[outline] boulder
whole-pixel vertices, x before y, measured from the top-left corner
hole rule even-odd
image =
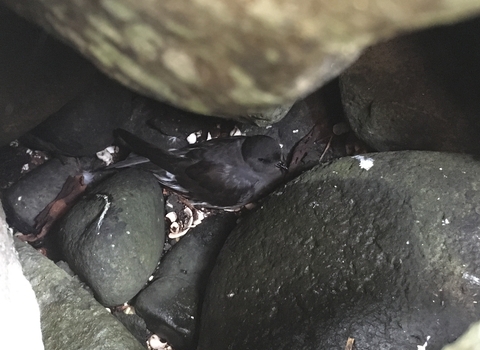
[[[162,253],[165,236],[163,210],[163,194],[160,186],[152,174],[134,169],[125,169],[97,185],[69,211],[59,224],[57,232],[64,257],[74,272],[93,289],[98,300],[105,306],[113,306],[123,304],[135,296],[147,282],[149,277],[153,273]]]
[[[201,322],[199,349],[344,349],[349,337],[354,338],[356,349],[414,349],[428,342],[428,349],[438,350],[461,335],[471,323],[479,319],[478,297],[480,290],[480,242],[478,238],[480,186],[480,163],[475,157],[443,153],[410,151],[373,154],[339,159],[327,166],[314,168],[271,195],[259,210],[243,220],[230,235],[220,254],[208,284]]]
[[[186,1],[170,0],[155,2],[147,0],[102,0],[71,1],[1,0],[7,6],[73,45],[96,64],[101,70],[139,92],[203,114],[252,116],[262,119],[265,111],[288,105],[337,75],[357,58],[365,47],[402,31],[411,30],[437,24],[454,22],[480,12],[480,3],[475,0],[412,0],[393,2],[389,0],[371,1],[335,1],[285,0],[281,1],[261,0],[245,2],[209,0]],[[270,121],[283,113],[273,112]]]
[[[346,70],[340,77],[340,82],[345,113],[355,133],[370,146],[379,151],[404,150],[424,150],[471,153],[480,154],[480,144],[477,140],[480,132],[480,103],[478,97],[480,86],[480,70],[477,63],[480,58],[480,39],[474,34],[480,30],[480,20],[476,19],[452,26],[436,28],[404,36],[369,48],[356,63]]]

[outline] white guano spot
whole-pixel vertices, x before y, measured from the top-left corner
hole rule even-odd
[[[429,336],[427,336],[426,339],[425,343],[422,345],[417,345],[417,350],[426,350],[427,346],[428,346],[428,342],[431,337]]]
[[[188,135],[187,139],[186,139],[189,144],[192,144],[196,143],[197,139],[197,137],[195,133],[190,133],[192,134]]]
[[[237,127],[235,126],[233,130],[230,131],[230,136],[241,136],[242,134],[241,130]],[[267,128],[268,130],[268,127]]]
[[[113,157],[115,153],[115,147],[113,147],[109,146],[109,147],[96,153],[97,158],[103,161],[107,166],[113,163]]]
[[[472,284],[479,285],[480,287],[480,278],[477,277],[469,273],[465,272],[462,276],[463,278]]]
[[[96,197],[101,198],[105,201],[105,204],[101,214],[97,223],[97,236],[100,232],[100,229],[103,223],[103,221],[112,203],[113,202],[110,202],[108,195],[102,194],[96,194]]]
[[[356,155],[358,156],[353,156],[352,158],[359,160],[360,164],[359,163],[360,168],[361,168],[368,171],[368,170],[372,168],[374,164],[374,159],[365,157],[360,155]]]

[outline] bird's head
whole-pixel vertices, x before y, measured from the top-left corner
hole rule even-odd
[[[281,174],[286,167],[282,160],[282,154],[280,146],[277,141],[270,137],[262,135],[258,135],[252,136],[246,138],[242,145],[242,155],[246,163],[250,165],[251,168],[258,172],[275,173]]]

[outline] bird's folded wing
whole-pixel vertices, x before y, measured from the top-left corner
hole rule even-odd
[[[214,163],[204,160],[191,165],[185,169],[182,179],[179,179],[190,192],[196,193],[211,202],[217,202],[218,205],[228,206],[237,204],[243,200],[243,198],[251,196],[251,192],[255,183],[255,179],[253,179],[249,176],[244,174],[238,174],[239,168],[222,163]]]
[[[151,161],[148,158],[131,153],[125,160],[117,162],[106,167],[105,169],[116,169],[135,166],[141,164],[147,163]]]

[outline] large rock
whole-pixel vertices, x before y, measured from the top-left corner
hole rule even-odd
[[[393,152],[372,154],[370,158],[343,158],[325,167],[318,167],[300,177],[272,195],[258,211],[241,222],[228,238],[210,278],[202,316],[199,349],[342,349],[349,337],[355,338],[356,349],[414,349],[428,342],[428,350],[438,350],[461,335],[480,315],[477,302],[480,289],[480,242],[478,238],[480,186],[480,163],[475,157],[429,152]]]
[[[214,215],[205,219],[202,223],[191,230],[166,254],[154,275],[155,280],[137,296],[134,305],[137,314],[144,318],[148,328],[161,338],[166,340],[175,350],[189,350],[194,349],[198,339],[197,328],[199,323],[201,306],[207,280],[219,251],[227,236],[235,225],[236,221],[236,216],[230,212],[223,215]]]
[[[200,113],[221,114],[252,114],[269,107],[291,103],[333,77],[356,59],[361,50],[368,45],[406,29],[410,30],[430,25],[454,21],[479,12],[480,4],[477,0],[410,0],[393,2],[389,0],[371,1],[329,1],[287,0],[228,1],[208,0],[187,1],[171,0],[153,2],[149,0],[97,0],[75,1],[1,0],[9,7],[66,40],[93,61],[105,72],[138,91]]]
[[[411,149],[475,153],[480,155],[480,144],[477,139],[480,132],[480,101],[477,94],[480,89],[480,70],[477,63],[480,59],[480,41],[478,36],[471,34],[480,31],[480,20],[476,19],[453,26],[437,28],[401,37],[375,46],[367,50],[358,61],[343,73],[340,78],[344,108],[351,125],[358,136],[375,149],[382,151]]]
[[[164,210],[162,189],[152,174],[134,169],[126,169],[97,185],[69,211],[58,226],[58,232],[61,248],[66,260],[70,266],[93,290],[98,300],[106,306],[113,306],[125,303],[136,295],[148,281],[149,276],[153,273],[162,253],[165,237],[163,212]]]

